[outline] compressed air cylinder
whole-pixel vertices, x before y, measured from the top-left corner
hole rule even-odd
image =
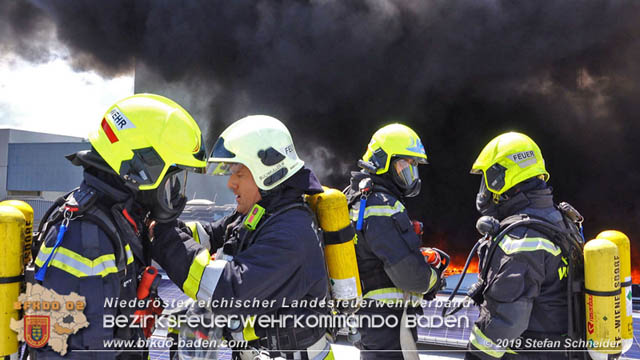
[[[335,189],[324,187],[324,192],[308,197],[307,200],[316,214],[320,226],[325,233],[325,257],[330,279],[332,296],[334,300],[343,301],[357,301],[361,299],[362,293],[354,246],[355,236],[339,241],[331,240],[337,237],[328,235],[335,234],[351,226],[346,198],[343,193]]]
[[[34,215],[34,211],[32,207],[27,203],[23,201],[17,200],[7,200],[0,202],[0,206],[5,206],[3,205],[11,206],[21,211],[25,218],[25,227],[24,250],[24,264],[26,265],[30,263],[31,257],[31,252],[33,232]]]
[[[586,243],[584,247],[585,293],[586,327],[587,347],[590,356],[595,360],[605,360],[621,355],[621,319],[622,311],[620,287],[620,258],[617,246],[609,240],[601,239],[595,239]]]
[[[621,293],[622,298],[621,305],[622,310],[621,321],[622,354],[630,349],[633,343],[633,329],[632,306],[632,287],[630,253],[630,240],[624,233],[614,230],[608,230],[602,232],[595,237],[598,239],[605,239],[614,243],[618,248],[620,259]]]
[[[11,318],[18,320],[18,311],[14,308],[14,304],[18,299],[22,284],[24,239],[25,219],[23,214],[18,210],[13,207],[7,206],[0,206],[0,260],[0,304],[0,356],[10,356],[16,353],[18,348],[17,334],[9,328]]]

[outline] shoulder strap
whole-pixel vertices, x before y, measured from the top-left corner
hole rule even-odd
[[[107,236],[111,242],[113,248],[119,275],[126,273],[127,260],[123,242],[120,237],[116,228],[107,212],[100,208],[96,202],[96,195],[93,191],[85,192],[78,198],[74,195],[81,189],[77,188],[72,191],[57,199],[44,215],[38,229],[37,243],[32,248],[32,259],[36,259],[42,243],[49,230],[62,221],[64,209],[70,206],[75,209],[74,212],[79,217],[98,226]],[[98,241],[93,236],[87,237],[86,241]],[[95,244],[86,243],[88,248],[94,247]]]
[[[304,209],[308,211],[312,217],[312,218],[315,223],[315,217],[312,211],[305,202],[296,202],[284,206],[280,208],[273,213],[269,215],[269,217],[259,224],[258,228],[251,233],[246,240],[247,242],[247,247],[251,246],[255,240],[256,237],[265,226],[267,224],[275,218],[288,211],[296,208],[300,208]],[[241,243],[240,249],[243,248]]]
[[[500,229],[498,235],[495,236],[489,248],[483,264],[480,276],[483,280],[486,279],[487,272],[493,255],[503,237],[517,227],[526,226],[534,229],[546,235],[555,245],[559,246],[564,256],[566,256],[572,252],[570,247],[574,246],[571,241],[567,242],[561,240],[568,238],[569,234],[566,231],[544,219],[531,216],[527,214],[518,214],[507,217],[500,222]]]
[[[126,244],[123,240],[109,214],[99,206],[93,206],[91,209],[87,210],[83,216],[85,220],[92,222],[96,225],[106,234],[110,241],[114,250],[114,255],[116,259],[116,264],[119,274],[124,274],[126,271],[127,261],[127,257],[125,248]]]

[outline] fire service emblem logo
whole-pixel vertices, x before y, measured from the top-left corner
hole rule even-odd
[[[48,342],[50,333],[50,316],[32,315],[24,315],[24,337],[25,341],[30,347],[37,348],[43,347]]]

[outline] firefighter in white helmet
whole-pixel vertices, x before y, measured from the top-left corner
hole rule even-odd
[[[298,158],[289,130],[278,120],[270,116],[256,115],[238,120],[223,131],[213,148],[209,166],[211,175],[230,175],[227,185],[236,197],[237,208],[234,213],[214,223],[203,225],[204,233],[198,237],[207,236],[211,245],[211,252],[192,239],[192,233],[177,223],[154,226],[153,258],[161,264],[171,278],[186,294],[195,299],[213,301],[224,299],[253,300],[266,300],[271,306],[221,307],[212,309],[217,314],[251,315],[264,314],[276,316],[285,315],[299,315],[304,325],[306,317],[318,315],[324,309],[286,306],[292,302],[301,300],[324,299],[328,293],[327,275],[320,241],[313,224],[313,215],[304,203],[303,195],[321,193],[322,188],[314,173]],[[295,327],[292,320],[283,324],[227,329],[233,337],[250,341],[251,346],[268,349],[272,356],[283,356],[287,358],[318,359],[333,358],[325,327]],[[243,352],[238,351],[233,356],[243,356]],[[215,253],[215,260],[211,260],[211,253]]]

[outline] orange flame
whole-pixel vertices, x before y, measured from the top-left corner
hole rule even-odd
[[[448,276],[462,273],[466,259],[465,255],[451,254],[451,262],[447,269],[445,270],[444,275],[445,277]],[[470,273],[478,273],[478,262],[476,257],[470,263],[467,272]]]

